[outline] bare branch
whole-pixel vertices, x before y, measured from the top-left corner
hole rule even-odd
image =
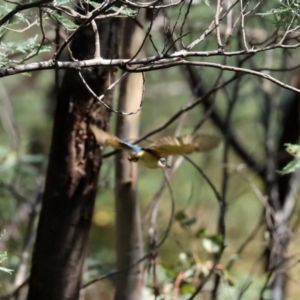
[[[143,100],[141,100],[140,106],[136,111],[132,112],[123,112],[115,110],[106,104],[102,99],[120,82],[127,76],[130,74],[127,72],[123,73],[121,77],[108,87],[106,91],[100,96],[97,96],[85,80],[80,71],[78,71],[79,76],[81,79],[83,83],[92,95],[95,98],[104,106],[110,111],[117,114],[124,115],[132,115],[138,113],[142,108],[142,106]]]

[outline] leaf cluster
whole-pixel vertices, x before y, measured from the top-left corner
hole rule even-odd
[[[38,35],[35,35],[35,36],[26,40],[24,40],[16,42],[1,42],[0,44],[0,48],[3,52],[0,53],[0,56],[4,62],[9,60],[9,56],[17,53],[21,53],[26,55],[30,55],[33,52],[37,51],[40,53],[45,52],[49,52],[50,50],[50,46],[45,45],[41,47],[40,46],[37,42]],[[0,59],[0,63],[1,65],[1,61]]]
[[[286,145],[285,143],[286,149],[286,151],[293,156],[294,156],[294,159],[290,162],[280,171],[277,172],[282,175],[283,175],[291,173],[296,171],[300,166],[300,145],[296,145],[287,143]]]
[[[0,251],[0,264],[5,260],[7,259],[7,253],[4,251]],[[0,271],[2,271],[10,274],[14,271],[13,270],[3,267],[0,266]],[[0,238],[1,240],[1,236],[2,236],[1,234]]]
[[[261,13],[257,13],[257,15],[259,15],[263,17],[269,16],[273,16],[274,18],[274,23],[277,28],[286,28],[290,25],[292,24],[297,27],[300,23],[300,1],[298,0],[294,0],[296,1],[278,1],[278,7],[273,8],[265,12]]]

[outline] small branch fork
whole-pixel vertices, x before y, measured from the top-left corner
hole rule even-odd
[[[123,112],[115,110],[106,104],[103,100],[104,97],[119,83],[126,78],[129,74],[129,72],[125,72],[122,76],[109,86],[105,92],[102,95],[98,96],[97,96],[85,80],[80,71],[78,71],[79,76],[83,83],[94,98],[96,99],[104,106],[110,111],[114,113],[126,116],[135,114],[141,111],[143,102],[143,96],[142,94],[142,99],[140,103],[140,107],[135,111],[131,112]],[[142,72],[143,78],[143,88],[145,83],[144,75]],[[144,87],[143,89],[143,95],[144,93]]]

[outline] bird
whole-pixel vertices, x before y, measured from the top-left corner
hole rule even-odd
[[[106,132],[95,125],[91,124],[89,126],[95,137],[96,141],[99,145],[108,145],[115,149],[124,150],[129,154],[128,160],[132,162],[137,162],[146,167],[151,169],[162,168],[170,168],[167,164],[166,157],[173,155],[178,155],[189,154],[195,152],[202,152],[209,151],[219,146],[221,142],[220,137],[203,133],[201,134],[192,134],[180,137],[171,137],[169,136],[161,138],[151,144],[147,147],[141,147],[127,142],[117,137]]]

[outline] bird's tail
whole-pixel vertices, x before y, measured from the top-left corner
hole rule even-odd
[[[112,135],[111,135],[98,127],[96,125],[90,124],[89,127],[90,129],[93,133],[98,144],[103,145],[108,145],[112,147],[117,149],[121,149],[122,148],[120,144],[120,142],[118,138]]]

